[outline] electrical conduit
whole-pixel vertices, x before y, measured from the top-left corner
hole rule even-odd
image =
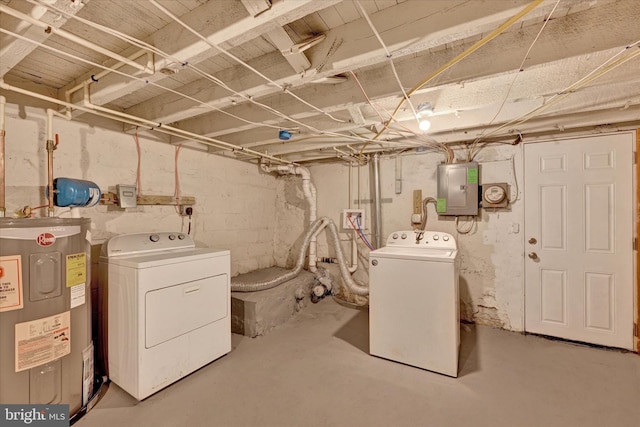
[[[331,242],[334,246],[342,278],[347,288],[354,294],[362,296],[368,295],[369,291],[368,287],[355,282],[351,276],[348,270],[340,243],[337,227],[333,221],[327,217],[321,217],[313,222],[304,237],[303,243],[300,249],[297,262],[294,269],[280,276],[267,281],[250,283],[232,281],[231,286],[231,291],[238,292],[252,292],[270,289],[296,277],[302,269],[304,264],[305,254],[311,242],[312,237],[316,234],[319,229],[328,228]]]

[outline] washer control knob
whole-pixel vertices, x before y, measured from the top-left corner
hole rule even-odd
[[[175,240],[176,238],[177,237],[173,234],[169,234],[169,237],[168,235],[169,240]]]
[[[446,241],[450,240],[449,239],[449,236],[445,235],[444,237],[443,235],[443,240]]]
[[[149,240],[150,238],[150,241],[154,242],[158,242],[160,239],[159,235],[155,234],[151,234],[153,235],[150,235]]]
[[[438,236],[437,234],[433,236],[433,240],[435,241],[439,240],[439,234]]]
[[[178,234],[178,239],[180,240],[184,240],[186,236],[183,234]]]
[[[396,233],[395,232],[392,236],[393,239],[397,239],[398,238],[398,234]]]
[[[406,239],[407,238],[407,234],[403,233],[401,236],[402,239]]]

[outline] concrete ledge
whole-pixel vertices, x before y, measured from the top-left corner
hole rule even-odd
[[[273,328],[287,321],[310,303],[310,290],[314,280],[314,275],[304,269],[297,277],[274,288],[256,292],[231,292],[231,328],[233,333],[254,337],[264,335]],[[265,281],[287,272],[285,268],[273,267],[267,269],[259,270],[233,277],[232,281],[251,283]],[[296,291],[300,288],[304,289],[304,299],[296,300]]]

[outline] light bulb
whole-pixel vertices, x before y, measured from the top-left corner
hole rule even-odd
[[[423,131],[425,132],[429,130],[431,126],[431,122],[430,121],[425,119],[421,119],[419,122],[419,128]]]

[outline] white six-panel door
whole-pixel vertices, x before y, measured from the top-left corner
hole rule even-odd
[[[524,150],[525,172],[525,331],[591,343],[629,349],[633,348],[633,309],[634,305],[633,244],[633,133],[622,133],[560,141],[526,144]]]

